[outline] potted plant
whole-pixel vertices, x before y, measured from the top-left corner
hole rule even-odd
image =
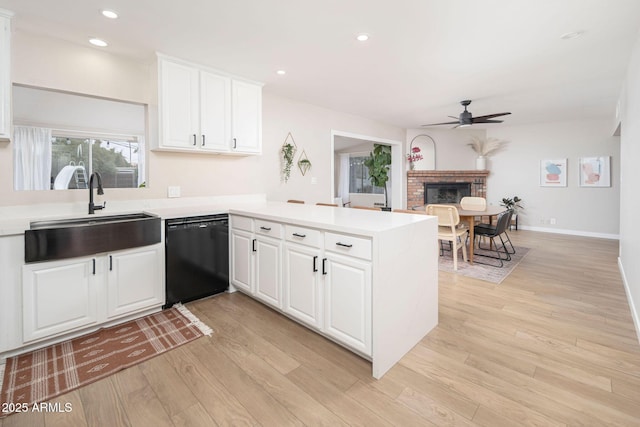
[[[294,157],[295,153],[295,146],[289,143],[287,143],[282,145],[281,151],[283,163],[283,167],[282,171],[283,179],[285,183],[289,180]]]
[[[492,138],[482,139],[476,136],[472,136],[472,142],[468,144],[478,155],[478,157],[476,160],[476,169],[481,170],[486,170],[486,157],[490,154],[496,151],[504,145],[505,141],[496,138]]]
[[[391,147],[387,145],[374,144],[374,150],[370,153],[369,157],[364,160],[364,164],[368,169],[369,174],[372,185],[384,188],[385,202],[385,206],[382,210],[390,210],[388,204],[387,183],[389,179],[389,168],[391,164]]]
[[[518,209],[524,209],[520,202],[523,200],[517,196],[512,197],[514,198],[502,198],[500,205],[505,207],[509,210],[513,210],[512,220],[511,218],[512,223],[514,223],[517,231],[517,221]]]

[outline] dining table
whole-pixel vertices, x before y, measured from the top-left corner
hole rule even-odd
[[[498,215],[506,210],[506,207],[490,205],[483,210],[467,210],[463,209],[459,206],[457,206],[459,215],[462,222],[467,222],[469,229],[469,243],[468,262],[473,265],[474,247],[474,228],[476,224],[476,217],[489,217],[489,223],[493,223],[492,218]]]

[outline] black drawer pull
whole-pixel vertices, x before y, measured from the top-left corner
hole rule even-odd
[[[237,148],[237,142],[236,138],[233,138],[233,147],[234,149]]]
[[[252,244],[252,250],[253,252],[257,252],[256,245],[256,239],[253,239]]]
[[[197,135],[195,134],[193,134],[193,145],[196,146],[197,142],[196,143]]]
[[[305,234],[293,233],[293,236],[303,238],[307,237],[306,236]]]
[[[266,231],[271,231],[271,229],[272,228],[268,227],[261,226],[260,229]]]
[[[109,270],[112,271],[113,269],[113,259],[111,254],[109,257]]]
[[[314,256],[313,259],[313,272],[317,272],[318,271],[317,266],[317,262],[318,256]]]
[[[345,248],[350,248],[354,245],[350,244],[347,244],[339,242],[337,242],[336,245],[338,246],[347,247]]]
[[[326,264],[327,258],[323,258],[322,263],[322,274],[325,275],[327,274],[326,268]]]
[[[96,273],[96,260],[94,259],[92,259],[92,267],[93,269],[92,274],[95,275]]]
[[[203,133],[202,138],[202,146],[205,146],[205,136]]]

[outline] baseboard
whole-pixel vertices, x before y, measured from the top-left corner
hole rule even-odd
[[[541,227],[522,226],[518,226],[518,229],[534,231],[539,232],[554,233],[559,234],[580,236],[585,237],[590,237],[606,239],[619,240],[620,238],[618,234],[600,233],[584,231]]]
[[[640,316],[637,310],[632,297],[626,277],[621,259],[618,256],[618,266],[620,271],[626,294],[629,306],[634,323],[638,340],[640,344]]]

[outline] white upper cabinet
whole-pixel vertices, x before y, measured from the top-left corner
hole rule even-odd
[[[10,20],[12,15],[10,12],[0,9],[0,140],[9,140],[11,137],[11,90],[10,67]]]
[[[237,79],[219,72],[175,59],[159,56],[159,109],[160,131],[159,140],[155,148],[161,150],[212,153],[245,154],[261,154],[261,128],[262,104],[261,99],[262,85]]]

